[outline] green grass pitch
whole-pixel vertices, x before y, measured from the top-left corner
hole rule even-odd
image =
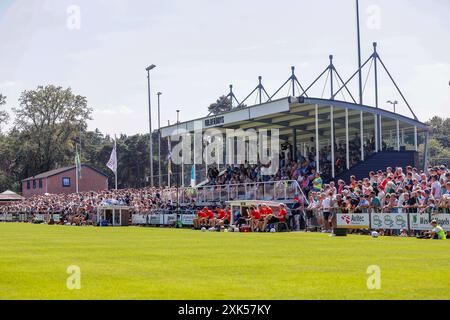
[[[187,230],[143,228],[112,228],[70,227],[0,223],[0,299],[182,299],[287,299],[291,300],[304,299],[450,299],[450,241],[436,241],[386,237],[376,239],[366,236],[350,236],[346,238],[332,238],[325,234],[303,233],[250,234],[228,233],[212,233]],[[72,265],[81,267],[81,290],[68,290],[66,284],[67,268]],[[367,268],[372,265],[381,267],[381,290],[371,290],[367,289]]]

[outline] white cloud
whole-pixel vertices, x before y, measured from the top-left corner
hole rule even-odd
[[[121,106],[115,106],[109,107],[105,109],[98,109],[94,110],[94,113],[101,115],[129,115],[134,113],[134,111],[130,108],[127,106],[123,105]]]
[[[0,83],[0,88],[7,88],[16,86],[17,83],[13,81],[3,81],[1,82]]]

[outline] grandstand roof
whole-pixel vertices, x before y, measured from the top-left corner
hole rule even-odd
[[[281,134],[291,132],[293,128],[298,128],[307,131],[309,126],[314,126],[315,118],[315,106],[324,107],[334,106],[336,110],[343,109],[362,111],[367,114],[377,115],[407,124],[425,130],[429,128],[426,124],[400,114],[391,112],[383,109],[336,100],[331,100],[316,98],[288,97],[269,102],[232,111],[217,115],[197,119],[162,128],[161,131],[162,137],[177,135],[178,130],[192,132],[197,129],[205,130],[212,128],[237,129],[247,129],[251,128],[266,129],[279,129]],[[353,121],[358,122],[360,121],[357,116]]]

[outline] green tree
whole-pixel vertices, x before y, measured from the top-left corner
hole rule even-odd
[[[246,105],[240,105],[233,108],[232,101],[229,97],[225,96],[220,96],[215,103],[211,104],[208,108],[209,113],[213,115],[218,115],[229,111],[241,109],[246,107]]]
[[[450,148],[450,118],[446,118],[446,119],[436,116],[435,116],[426,123],[431,127],[432,130],[431,137],[437,140],[443,146],[447,148]]]
[[[0,109],[0,133],[2,132],[2,128],[3,124],[7,123],[8,119],[9,121],[9,116],[7,112],[5,111]],[[6,103],[6,97],[1,94],[0,95],[0,108],[4,106]]]
[[[217,115],[222,113],[227,112],[232,110],[232,106],[231,99],[225,96],[222,96],[218,98],[216,102],[212,104],[208,107],[208,112],[209,110],[210,114]]]
[[[82,96],[73,94],[70,88],[66,89],[50,85],[45,87],[39,86],[36,90],[24,91],[19,98],[19,108],[12,108],[15,115],[14,131],[13,136],[22,142],[15,146],[15,153],[23,157],[22,174],[31,175],[72,163],[75,149],[74,142],[79,131],[87,127],[87,120],[91,120],[92,109],[87,104],[87,99]]]

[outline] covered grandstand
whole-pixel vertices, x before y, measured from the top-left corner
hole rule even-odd
[[[344,81],[334,65],[330,55],[330,64],[305,90],[294,73],[296,68],[292,67],[292,75],[271,97],[262,84],[261,76],[256,88],[241,102],[236,98],[231,85],[228,97],[237,107],[223,114],[212,115],[162,128],[161,138],[175,137],[178,142],[179,135],[201,130],[203,132],[213,128],[224,132],[228,129],[279,130],[281,144],[290,145],[290,157],[295,161],[302,158],[311,159],[327,181],[347,178],[353,174],[359,177],[367,176],[369,171],[398,166],[412,165],[423,169],[427,164],[429,127],[418,119],[402,92],[378,54],[376,43],[374,43],[374,52],[348,80]],[[411,117],[379,108],[378,80],[381,67],[392,82],[394,88],[410,111]],[[370,106],[363,103],[363,92],[360,92],[359,102],[356,101],[348,85],[364,68],[369,68],[368,75],[372,72],[374,76],[374,88],[375,106]],[[329,99],[311,97],[307,94],[324,76],[329,85],[330,95]],[[176,184],[185,187],[190,175],[190,167],[180,166],[182,178]],[[207,180],[207,169],[204,164],[199,166],[197,182]],[[259,104],[247,107],[243,104],[255,93],[259,99]],[[276,95],[289,84],[289,97],[275,99]],[[336,96],[345,92],[350,101],[337,100]],[[217,166],[221,169],[226,164],[225,155]],[[420,151],[418,145],[425,145]]]

